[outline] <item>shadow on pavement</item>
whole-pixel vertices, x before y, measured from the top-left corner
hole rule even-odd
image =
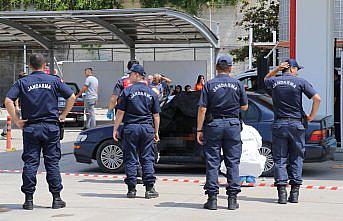
[[[259,198],[244,196],[238,196],[238,201],[243,201],[256,202],[269,203],[273,204],[277,203],[277,200],[273,198]],[[227,199],[227,196],[218,196],[218,198],[223,199]]]
[[[127,199],[126,193],[124,194],[106,194],[90,193],[79,193],[80,196],[84,197],[88,197],[105,198],[114,198],[125,199],[123,198]],[[136,198],[146,199],[144,197],[140,196],[136,196]]]
[[[0,204],[0,213],[3,212],[7,212],[13,210],[17,210],[26,211],[22,208],[22,204]],[[36,205],[34,205],[34,208],[42,208],[46,209],[47,208],[51,209],[51,207],[47,207]]]
[[[123,180],[103,180],[89,179],[85,179],[77,182],[84,183],[92,183],[107,184],[125,184]]]
[[[199,209],[203,210],[203,204],[189,203],[185,203],[169,202],[165,202],[155,205],[155,207],[164,208],[184,208],[195,209]],[[218,209],[227,209],[226,207],[218,206]]]

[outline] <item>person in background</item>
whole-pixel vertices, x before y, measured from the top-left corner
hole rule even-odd
[[[190,85],[186,85],[184,89],[186,93],[187,92],[191,92],[192,90],[191,86]]]
[[[20,106],[19,100],[18,98],[15,102],[15,111],[19,118],[21,117]],[[6,137],[7,135],[7,123],[6,123],[3,129],[3,133],[2,131],[1,136]],[[19,71],[18,78],[19,79],[20,79],[28,75],[26,72],[21,71],[20,73]]]
[[[152,75],[148,75],[146,79],[147,82],[150,86],[152,84],[153,80],[153,76]]]
[[[203,87],[205,83],[205,77],[203,75],[199,75],[197,81],[197,82],[194,88],[194,91],[198,91],[202,90]]]
[[[182,86],[181,85],[177,85],[174,90],[172,94],[173,95],[175,96],[176,95],[182,92]]]
[[[341,86],[341,82],[340,77],[337,70],[335,68],[334,73],[334,113],[335,131],[335,136],[338,142],[341,142],[340,121],[340,114],[341,98],[340,94]]]
[[[151,83],[150,87],[155,87],[157,88],[159,92],[158,97],[159,95],[159,100],[160,102],[163,98],[165,94],[169,95],[169,90],[170,90],[169,86],[172,82],[172,80],[168,78],[167,77],[160,74],[154,74],[152,84]]]
[[[83,87],[80,91],[76,96],[76,98],[80,97],[84,92],[85,94],[84,98],[86,117],[86,124],[84,128],[82,129],[84,130],[97,127],[96,126],[96,119],[94,107],[98,99],[98,80],[94,75],[93,77],[93,72],[92,68],[86,68],[84,72],[86,79]]]

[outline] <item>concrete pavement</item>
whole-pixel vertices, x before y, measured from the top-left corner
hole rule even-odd
[[[276,188],[266,187],[244,188],[239,196],[240,210],[230,211],[226,209],[227,204],[225,189],[221,188],[218,202],[219,210],[215,211],[202,210],[202,205],[206,198],[202,189],[202,185],[193,183],[157,182],[157,189],[160,193],[160,198],[149,200],[143,199],[144,193],[143,185],[138,186],[138,199],[126,199],[126,187],[122,180],[117,180],[81,177],[63,176],[64,189],[63,196],[67,203],[67,208],[58,210],[48,209],[51,205],[51,199],[43,173],[38,176],[38,186],[34,201],[36,206],[33,211],[25,211],[21,209],[23,195],[19,190],[21,183],[21,174],[0,174],[0,220],[14,220],[19,221],[36,220],[71,220],[75,221],[82,220],[115,220],[124,219],[128,221],[147,220],[151,221],[160,220],[168,221],[189,220],[250,220],[303,221],[327,220],[326,221],[342,220],[343,190],[332,191],[328,190],[301,190],[301,203],[297,204],[277,205],[276,200]],[[343,185],[343,181],[326,181],[332,185]],[[201,174],[198,179],[204,179]],[[267,178],[267,182],[272,181]]]

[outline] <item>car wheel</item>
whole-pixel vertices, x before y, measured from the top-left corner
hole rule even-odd
[[[262,176],[265,176],[270,177],[274,175],[274,171],[275,165],[273,160],[271,144],[267,143],[263,143],[261,148],[259,150],[260,154],[266,157],[266,161],[263,173],[262,172]]]
[[[123,172],[124,170],[124,154],[121,145],[113,140],[107,140],[102,143],[99,147],[96,154],[96,159],[99,167],[102,171],[110,173],[116,173]]]

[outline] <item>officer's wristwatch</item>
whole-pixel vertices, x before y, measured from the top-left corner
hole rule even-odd
[[[197,130],[197,132],[203,132],[203,130]]]

